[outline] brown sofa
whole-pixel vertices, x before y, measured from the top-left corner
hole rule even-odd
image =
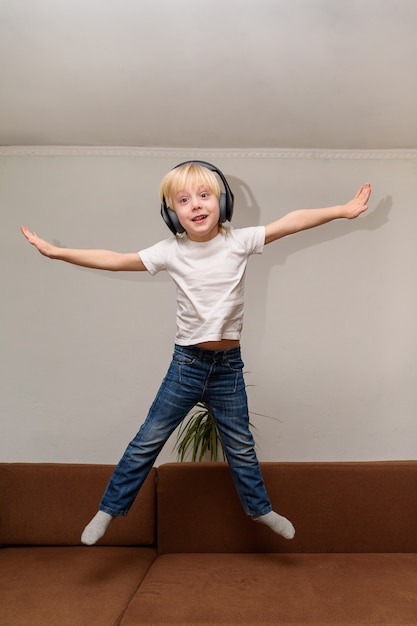
[[[111,471],[111,466],[50,464],[0,464],[0,625],[5,626],[124,626],[166,624],[332,625],[385,625],[405,626],[417,624],[417,461],[394,462],[306,463],[262,463],[264,477],[274,507],[293,521],[297,531],[294,541],[286,541],[243,515],[226,464],[168,464],[153,469],[128,516],[115,520],[98,546],[80,546],[80,531],[93,515]]]

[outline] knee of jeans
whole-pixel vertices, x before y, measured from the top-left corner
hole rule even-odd
[[[250,457],[255,456],[254,443],[253,439],[248,439],[230,442],[229,440],[222,443],[226,453],[228,456],[237,457]]]
[[[125,453],[130,455],[135,456],[139,453],[161,446],[164,444],[168,437],[163,433],[156,428],[151,428],[144,431],[139,431],[138,435],[131,441]]]

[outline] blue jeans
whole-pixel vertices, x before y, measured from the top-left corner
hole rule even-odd
[[[99,507],[103,511],[115,516],[122,516],[127,514],[139,490],[167,439],[191,409],[200,401],[206,402],[210,408],[215,420],[237,492],[246,514],[252,516],[264,515],[272,510],[254,448],[254,440],[249,428],[249,416],[240,347],[218,351],[202,349],[195,346],[175,346],[171,363],[146,419],[136,436],[130,443],[111,477]]]

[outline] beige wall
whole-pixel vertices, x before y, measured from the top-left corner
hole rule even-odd
[[[266,223],[295,208],[327,205],[347,201],[361,183],[370,180],[374,190],[368,213],[353,222],[339,221],[286,239],[269,246],[261,257],[251,258],[248,271],[243,346],[252,415],[260,460],[356,460],[416,458],[417,446],[417,289],[417,158],[380,153],[300,153],[202,153],[192,155],[212,161],[223,170],[236,194],[235,227]],[[1,410],[0,461],[116,462],[142,422],[168,364],[172,348],[175,316],[174,289],[167,276],[101,273],[44,259],[25,243],[18,230],[22,223],[65,246],[106,247],[132,252],[170,235],[159,214],[158,187],[162,174],[189,155],[171,152],[111,151],[107,154],[85,149],[80,151],[4,151],[0,153],[1,253]],[[174,459],[171,440],[157,462]]]

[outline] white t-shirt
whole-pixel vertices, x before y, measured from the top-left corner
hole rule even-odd
[[[194,242],[187,238],[171,237],[139,252],[140,257],[150,274],[154,275],[164,269],[175,282],[177,289],[177,330],[175,340],[178,345],[194,345],[201,342],[229,339],[239,340],[243,323],[244,301],[244,282],[247,260],[250,255],[262,253],[265,239],[265,226],[238,229],[227,227],[225,235],[220,233],[208,242]]]

